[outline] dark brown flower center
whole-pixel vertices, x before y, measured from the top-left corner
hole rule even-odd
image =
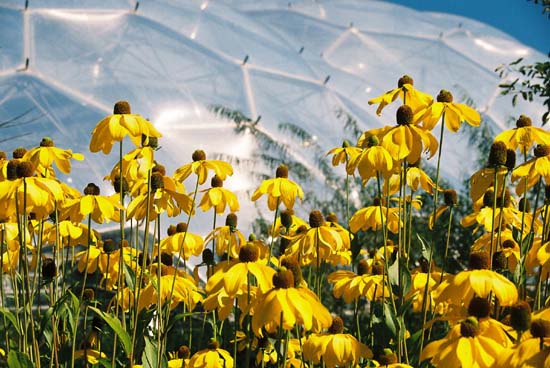
[[[144,134],[142,134],[142,136],[141,143],[142,147],[150,147],[154,149],[158,148],[158,138],[156,137],[150,137]]]
[[[160,173],[156,172],[151,174],[151,182],[150,187],[151,185],[151,191],[157,191],[155,190],[164,188],[164,182],[163,175]]]
[[[281,260],[281,266],[285,267],[287,270],[291,271],[294,279],[294,287],[298,287],[302,281],[303,278],[301,268],[298,263],[295,259],[288,257],[286,257]]]
[[[509,171],[510,169],[510,171],[514,169],[516,164],[516,155],[515,151],[511,149],[507,149],[507,154],[505,166],[506,166]]]
[[[398,363],[398,359],[396,354],[390,349],[386,348],[387,349],[384,349],[382,354],[379,355],[377,360],[382,367],[389,365]]]
[[[237,227],[238,219],[236,214],[234,213],[229,213],[226,218],[225,225],[230,227],[231,228],[236,229]]]
[[[258,260],[259,256],[259,247],[252,243],[248,243],[244,245],[239,249],[239,260],[242,262],[254,262]]]
[[[373,135],[371,136],[369,136],[366,140],[367,147],[371,147],[380,145],[380,142],[378,137]]]
[[[309,218],[309,223],[310,227],[320,227],[324,225],[325,223],[324,217],[320,211],[316,210],[315,210],[310,213]]]
[[[106,239],[103,244],[103,248],[104,252],[108,254],[112,253],[118,249],[117,244],[111,239]]]
[[[443,192],[444,196],[444,201],[445,205],[450,207],[455,206],[458,202],[457,192],[456,191],[452,189],[448,189]]]
[[[204,151],[202,150],[195,150],[192,155],[192,160],[196,162],[197,161],[207,160],[206,159],[206,155]]]
[[[550,320],[537,319],[532,322],[530,327],[530,331],[533,337],[538,338],[545,338],[550,337]]]
[[[332,334],[340,334],[343,332],[344,328],[344,324],[342,318],[341,318],[337,316],[335,317],[334,317],[331,325],[328,330],[329,333]]]
[[[100,193],[100,189],[98,186],[93,183],[89,183],[84,189],[84,191],[83,191],[85,195],[99,195]]]
[[[27,151],[24,147],[17,147],[12,153],[13,158],[15,159],[19,159],[23,158],[23,157]]]
[[[398,125],[408,125],[412,123],[413,117],[414,115],[412,110],[409,106],[405,105],[401,105],[398,109],[396,113],[396,120]]]
[[[531,207],[530,202],[528,198],[522,197],[519,202],[518,207],[519,211],[524,212],[529,212],[531,211]]]
[[[437,102],[448,103],[449,103],[453,102],[453,96],[451,92],[447,90],[441,90],[438,95],[437,98]]]
[[[530,328],[531,320],[531,308],[528,302],[524,301],[520,301],[513,305],[510,309],[510,318],[511,326],[517,331],[525,331]]]
[[[400,88],[404,86],[406,84],[414,85],[414,81],[409,75],[405,75],[400,78],[399,77],[398,84],[398,88]]]
[[[114,114],[131,114],[131,110],[130,105],[127,101],[119,101],[115,103],[113,111]]]
[[[541,144],[540,144],[536,146],[534,150],[534,156],[538,158],[548,156],[550,153],[550,146]]]
[[[186,232],[188,228],[188,227],[187,223],[181,222],[176,225],[176,232],[181,233]]]
[[[473,297],[469,304],[468,309],[468,314],[477,318],[487,318],[490,314],[491,308],[490,303],[487,298],[479,297]]]
[[[155,164],[155,165],[152,169],[152,173],[158,173],[165,177],[166,174],[166,169],[164,165],[159,164]]]
[[[9,160],[6,166],[6,176],[8,180],[14,180],[18,178],[17,171],[17,165],[18,167],[20,161],[18,159]]]
[[[384,263],[381,261],[375,261],[372,266],[372,270],[371,271],[373,275],[383,275],[384,273]]]
[[[521,115],[516,122],[516,127],[519,128],[523,127],[532,126],[532,122],[531,118],[525,115]]]
[[[286,165],[282,164],[276,170],[276,178],[288,178],[288,168]]]
[[[53,147],[54,145],[54,141],[49,137],[43,137],[40,143],[40,147]]]
[[[276,274],[273,275],[273,279],[272,279],[274,287],[277,288],[285,288],[285,289],[294,287],[294,278],[293,273],[289,270],[283,268],[278,270]]]
[[[179,359],[186,359],[190,357],[190,350],[188,346],[184,345],[183,345],[179,347],[177,353]]]
[[[470,317],[462,322],[461,321],[460,327],[460,331],[462,336],[465,337],[474,337],[478,335],[479,331],[479,327],[478,320],[474,317]]]
[[[210,339],[210,340],[207,345],[207,348],[211,350],[215,350],[219,348],[219,343],[214,339]]]
[[[216,175],[211,179],[211,187],[214,188],[219,187],[223,187],[223,180],[221,179]]]
[[[287,229],[289,229],[292,225],[293,221],[292,217],[294,213],[294,211],[286,209],[287,210],[282,211],[280,216],[281,224]]]
[[[21,163],[20,161],[16,168],[17,177],[20,178],[28,177],[32,177],[34,174],[35,167],[34,166],[31,162],[23,161]]]
[[[57,274],[57,268],[55,262],[52,258],[45,258],[42,262],[42,274],[43,278],[49,280],[54,278]]]
[[[326,218],[326,221],[336,224],[338,224],[338,216],[334,213],[332,212],[328,214]]]
[[[168,236],[172,236],[177,233],[177,232],[176,228],[177,229],[175,225],[169,225],[169,227],[167,229],[167,234]]]
[[[214,255],[212,251],[213,250],[206,248],[208,249],[204,249],[202,253],[202,262],[205,264],[210,265],[214,264]]]
[[[120,175],[116,174],[113,183],[113,187],[116,193],[120,193],[122,187],[122,193],[128,193],[129,191],[129,186],[127,180],[123,177],[121,182],[121,180]]]
[[[0,151],[0,160],[5,160],[7,159],[7,155],[5,151]]]
[[[488,164],[490,167],[501,166],[505,165],[507,160],[507,148],[505,143],[501,141],[497,141],[492,144],[490,150],[488,161]]]
[[[493,254],[492,263],[493,269],[498,270],[502,270],[506,268],[507,266],[507,259],[505,254],[502,251],[498,251]]]
[[[480,252],[475,252],[470,254],[469,261],[469,266],[470,270],[474,270],[489,269],[490,265],[490,256],[488,252],[482,251]]]
[[[367,260],[363,259],[362,259],[358,262],[357,267],[357,274],[361,276],[361,275],[365,275],[369,273],[370,268]]]

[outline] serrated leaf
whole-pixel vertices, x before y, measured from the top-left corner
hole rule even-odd
[[[127,355],[131,354],[132,346],[130,336],[127,331],[123,328],[121,323],[119,319],[115,316],[111,314],[108,314],[94,307],[88,307],[93,311],[101,317],[113,330],[117,335]]]

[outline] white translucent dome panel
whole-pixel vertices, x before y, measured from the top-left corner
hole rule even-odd
[[[337,111],[349,112],[364,130],[393,123],[395,107],[387,107],[381,118],[375,116],[375,107],[367,105],[368,100],[394,87],[399,77],[406,73],[414,77],[417,88],[435,95],[443,88],[450,89],[458,102],[470,98],[479,110],[493,122],[496,129],[508,127],[512,118],[524,113],[537,119],[543,112],[542,104],[519,103],[518,109],[512,108],[510,98],[499,96],[499,79],[493,68],[522,56],[528,63],[545,57],[489,26],[461,17],[416,11],[380,1],[338,0],[317,1],[239,0],[80,1],[74,0],[0,0],[0,123],[21,115],[23,124],[12,124],[1,129],[2,149],[9,151],[19,146],[35,146],[44,135],[51,136],[60,146],[86,153],[87,161],[75,163],[70,178],[79,190],[92,181],[99,183],[116,158],[87,153],[91,131],[99,119],[110,113],[114,102],[121,99],[130,100],[134,111],[151,120],[164,134],[159,158],[170,171],[188,161],[194,148],[204,148],[210,156],[217,153],[249,158],[255,149],[251,136],[237,137],[231,133],[231,124],[212,115],[207,108],[212,105],[221,105],[260,120],[261,127],[277,140],[288,144],[290,153],[310,167],[315,167],[311,154],[277,129],[280,122],[291,122],[307,130],[325,150],[340,145],[346,135]],[[463,136],[447,134],[445,175],[460,176],[464,162],[472,162]],[[246,191],[258,186],[248,168],[227,185],[241,191],[242,203],[246,203]]]

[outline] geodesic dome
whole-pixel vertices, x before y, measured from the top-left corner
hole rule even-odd
[[[218,118],[207,109],[215,104],[239,111],[254,120],[261,116],[261,127],[275,139],[288,144],[291,153],[313,167],[302,147],[295,147],[277,127],[280,122],[290,121],[305,129],[326,149],[341,145],[345,135],[337,111],[345,111],[357,120],[363,129],[393,122],[395,108],[386,108],[382,117],[376,117],[375,108],[367,104],[368,100],[395,86],[398,78],[405,73],[413,76],[417,88],[435,95],[443,88],[453,91],[457,100],[469,98],[496,129],[506,129],[510,117],[526,114],[535,118],[541,115],[542,105],[521,103],[513,110],[509,99],[499,96],[499,79],[493,68],[523,56],[527,60],[541,60],[543,56],[493,28],[465,18],[444,14],[420,12],[381,1],[199,1],[185,0],[140,1],[0,0],[0,19],[2,26],[0,41],[0,121],[17,120],[1,128],[2,146],[8,152],[19,146],[35,146],[43,136],[51,136],[58,145],[85,154],[87,160],[75,163],[69,181],[78,189],[90,182],[99,182],[110,170],[116,158],[88,153],[89,136],[98,120],[112,112],[113,102],[123,99],[130,101],[134,111],[150,119],[164,135],[158,157],[170,171],[188,161],[193,150],[200,147],[207,152],[249,157],[255,148],[251,137],[232,135],[233,122]],[[447,141],[446,149],[452,153],[445,167],[447,174],[458,175],[457,167],[468,161],[470,154],[458,134]],[[227,182],[230,188],[243,192],[259,185],[244,171]]]

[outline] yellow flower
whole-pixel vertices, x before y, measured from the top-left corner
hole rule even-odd
[[[378,104],[378,107],[376,111],[377,115],[380,115],[383,108],[400,97],[403,101],[403,103],[409,105],[415,112],[429,105],[434,99],[428,94],[415,89],[413,86],[414,82],[410,76],[406,75],[398,79],[398,87],[385,93],[382,95],[368,101],[369,105]]]
[[[435,297],[438,302],[447,302],[459,306],[470,301],[474,295],[482,297],[487,297],[493,295],[498,298],[500,306],[509,306],[514,304],[518,299],[518,292],[515,285],[505,277],[495,272],[488,269],[490,264],[489,254],[485,252],[470,253],[470,270],[460,272],[456,275],[443,280],[435,292]]]
[[[149,209],[149,218],[154,219],[158,215],[165,212],[170,217],[174,217],[180,214],[182,211],[189,214],[192,210],[192,200],[187,194],[179,192],[178,187],[171,178],[165,176],[160,172],[154,172],[151,176],[150,185],[151,194],[147,194],[147,186],[143,186],[144,190],[132,200],[128,206],[127,213],[127,217],[139,220],[143,219],[147,214],[147,209]]]
[[[429,229],[433,229],[434,224],[437,220],[447,209],[452,208],[458,204],[457,194],[455,190],[450,189],[443,191],[444,197],[444,204],[436,209],[435,214],[431,213],[429,218],[428,225]]]
[[[310,212],[309,221],[311,228],[287,238],[290,240],[290,245],[285,248],[285,255],[296,259],[302,265],[307,265],[313,263],[319,266],[320,262],[329,259],[335,252],[347,250],[350,245],[349,234],[344,234],[335,227],[327,226],[323,216],[318,210]]]
[[[212,188],[203,191],[204,193],[199,206],[205,212],[214,206],[216,214],[222,214],[228,206],[231,212],[235,212],[239,210],[239,203],[235,194],[223,187],[223,182],[217,175],[213,177],[211,182]]]
[[[161,135],[150,122],[146,120],[139,115],[131,113],[130,106],[127,101],[120,101],[115,104],[113,115],[108,116],[99,122],[94,129],[89,147],[91,152],[97,152],[101,150],[105,154],[109,154],[115,141],[122,141],[127,134],[136,146],[140,146],[142,135],[149,137],[161,137]]]
[[[169,301],[171,310],[175,308],[182,301],[191,312],[198,303],[202,301],[203,297],[199,289],[192,278],[186,275],[171,274],[169,273],[155,280],[154,282],[150,282],[141,292],[138,303],[138,309],[139,311],[154,304],[156,305],[160,294],[160,302],[163,304]],[[172,294],[172,285],[174,285]],[[171,296],[170,300],[167,299]]]
[[[370,130],[364,133],[364,135],[372,135],[377,137],[381,141],[381,145],[388,151],[394,160],[401,160],[406,159],[408,163],[412,164],[420,160],[422,151],[429,151],[429,159],[437,152],[438,147],[438,143],[436,139],[429,130],[425,130],[413,124],[413,113],[410,107],[406,105],[402,105],[397,111],[396,116],[397,126],[386,126],[382,128]]]
[[[84,159],[84,155],[77,153],[73,153],[72,150],[66,150],[55,147],[52,139],[48,137],[44,137],[40,143],[40,146],[27,151],[23,157],[23,160],[31,162],[34,166],[38,174],[44,177],[48,177],[49,169],[54,161],[56,165],[61,172],[67,174],[71,172],[71,164],[69,159],[75,159],[81,161]]]
[[[122,157],[122,175],[132,192],[135,193],[138,188],[133,188],[146,180],[149,170],[152,170],[157,165],[154,160],[154,154],[158,140],[151,137],[149,140],[149,145],[137,148]],[[120,174],[120,163],[117,162],[109,175],[104,178],[104,180],[109,180],[113,185],[115,189],[120,189],[120,182],[118,182],[118,188],[115,184],[117,181]]]
[[[327,155],[333,154],[332,161],[332,165],[337,166],[345,163],[346,165],[358,155],[362,150],[358,147],[350,146],[349,142],[346,140],[341,147],[337,147],[330,150]]]
[[[275,221],[274,226],[270,226],[270,235],[276,237],[280,235],[284,235],[291,236],[295,235],[297,231],[300,227],[307,227],[308,225],[306,221],[295,215],[293,210],[286,209],[286,210],[280,212],[280,217],[279,215]],[[274,232],[272,235],[272,229]]]
[[[550,367],[550,337],[542,338],[542,345],[540,338],[529,338],[522,341],[516,346],[514,348],[505,350],[497,357],[497,362],[492,366],[495,368],[531,368]]]
[[[432,180],[421,168],[417,166],[420,163],[414,163],[415,166],[411,165],[407,167],[405,178],[406,183],[412,191],[417,192],[420,188],[429,193],[429,194],[433,194],[433,190],[436,186]],[[399,169],[399,171],[395,172],[385,181],[382,189],[383,193],[394,194],[398,192],[400,186],[402,169]]]
[[[377,300],[383,297],[389,297],[389,293],[388,284],[384,285],[383,270],[384,266],[382,262],[377,262],[373,268],[373,273],[369,273],[369,266],[366,260],[361,260],[358,265],[358,274],[351,271],[344,270],[340,270],[333,272],[327,276],[327,281],[333,285],[333,294],[335,298],[343,298],[347,304],[361,297],[365,297],[371,301]]]
[[[277,208],[278,204],[282,201],[288,210],[293,208],[296,197],[302,199],[304,194],[302,188],[297,184],[288,178],[288,169],[286,165],[280,165],[276,171],[276,178],[264,180],[260,186],[260,187],[256,189],[251,198],[253,202],[266,193],[268,197],[268,208],[273,211]]]
[[[501,141],[505,143],[508,148],[515,150],[519,147],[521,152],[525,154],[532,147],[534,143],[550,146],[550,132],[538,127],[533,127],[531,119],[525,115],[521,115],[516,122],[516,128],[502,132],[495,137],[495,141]]]
[[[237,215],[231,212],[226,218],[226,225],[215,229],[206,236],[205,241],[207,245],[212,239],[215,243],[215,253],[220,256],[227,252],[228,258],[238,258],[240,247],[246,243],[246,239],[242,233],[237,228]]]
[[[521,178],[527,178],[527,184],[526,186],[522,180],[515,191],[519,196],[528,189],[538,182],[539,178],[543,178],[547,186],[550,185],[550,145],[538,145],[534,150],[534,156],[536,156],[515,168],[512,173],[512,181],[514,182]]]
[[[474,173],[470,178],[470,196],[473,202],[478,201],[486,192],[489,188],[494,186],[495,171],[497,171],[497,180],[501,189],[504,178],[508,171],[508,169],[504,167],[495,168],[493,167],[486,167],[488,168],[483,168]]]
[[[399,208],[388,208],[381,204],[380,199],[375,198],[373,205],[358,210],[351,218],[349,222],[351,232],[356,233],[360,230],[366,230],[370,229],[374,231],[380,230],[383,226],[393,233],[397,233],[400,223],[398,214]]]
[[[108,197],[100,195],[100,188],[93,183],[89,183],[84,190],[84,196],[71,200],[67,201],[61,210],[60,218],[65,219],[69,219],[73,222],[80,222],[90,214],[93,221],[100,224],[112,220],[118,222],[120,217],[119,215],[119,211],[122,207],[119,202],[118,196],[114,196]]]
[[[480,126],[481,118],[479,113],[467,105],[453,102],[453,95],[448,91],[442,89],[437,97],[437,101],[432,102],[425,110],[415,113],[414,122],[423,121],[423,127],[428,130],[432,130],[444,114],[445,118],[445,124],[448,129],[453,132],[457,132],[459,130],[461,122],[465,121],[469,124],[475,127]]]
[[[466,320],[454,326],[445,338],[430,343],[424,348],[420,357],[420,361],[430,359],[431,364],[437,367],[451,368],[470,367],[487,368],[492,367],[499,355],[504,351],[504,347],[498,343],[489,336],[484,335],[484,330],[475,317],[471,317]]]
[[[0,218],[8,218],[13,215],[33,212],[37,220],[46,218],[54,211],[56,203],[60,203],[63,199],[63,192],[59,183],[52,179],[34,177],[34,167],[30,162],[24,161],[12,160],[7,164],[13,168],[10,171],[17,176],[8,178],[9,180],[0,182]]]
[[[273,277],[273,282],[274,288],[269,291],[255,300],[253,308],[255,312],[252,318],[252,330],[258,336],[263,336],[262,327],[269,333],[275,333],[280,327],[284,330],[290,330],[294,329],[296,324],[302,325],[306,331],[312,330],[318,332],[323,328],[328,328],[331,324],[332,318],[329,312],[321,303],[315,294],[307,288],[300,287],[295,289],[294,284],[294,277],[291,271],[285,270],[279,270]]]
[[[198,184],[202,184],[207,180],[208,170],[212,170],[223,182],[229,174],[230,177],[233,173],[232,166],[226,162],[218,160],[206,160],[206,155],[204,151],[200,150],[196,150],[192,155],[193,162],[180,167],[175,172],[173,176],[176,181],[182,182],[193,173],[197,175],[198,180]]]
[[[348,366],[355,366],[363,358],[372,358],[374,353],[365,345],[360,342],[352,335],[343,333],[343,320],[339,317],[335,317],[327,333],[319,334],[311,334],[303,345],[303,355],[306,360],[310,360],[315,364],[320,363],[322,358],[323,363],[329,368]]]
[[[378,137],[374,136],[369,136],[365,141],[367,147],[360,151],[360,153],[351,159],[347,167],[347,174],[352,175],[357,168],[362,180],[364,186],[370,178],[375,178],[379,175],[382,177],[387,177],[393,167],[393,160],[389,152],[383,147],[379,145]]]
[[[164,252],[172,254],[179,253],[183,259],[188,260],[192,256],[199,256],[204,249],[204,240],[200,235],[194,234],[187,231],[187,224],[183,223],[178,223],[176,227],[173,229],[174,233],[162,239],[160,243],[160,249]],[[156,249],[154,254],[156,256]]]
[[[75,351],[75,355],[74,356],[75,360],[84,359],[82,358],[86,359],[88,364],[95,365],[99,363],[100,359],[107,359],[107,355],[104,353],[93,349],[87,348]]]
[[[275,270],[258,261],[260,253],[258,246],[253,243],[248,243],[239,249],[239,260],[230,261],[228,268],[224,267],[217,271],[218,275],[215,274],[209,278],[206,288],[207,291],[214,291],[223,286],[228,296],[232,298],[239,294],[245,294],[250,283],[249,276],[253,275],[256,282],[253,284],[258,286],[261,293],[264,293],[273,287],[272,280]]]
[[[68,246],[87,245],[88,241],[88,227],[81,223],[74,223],[68,220],[58,222],[57,226],[51,223],[44,223],[43,228],[43,242],[46,244],[55,244],[55,240],[58,235],[60,238],[58,244],[60,248],[64,246]],[[96,230],[92,229],[90,233],[91,237],[90,241],[95,244],[99,238],[101,239],[100,235]]]
[[[223,349],[221,349],[216,341],[211,340],[208,344],[207,349],[202,350],[197,352],[190,358],[188,366],[195,368],[231,368],[235,365],[232,357],[230,353]]]

